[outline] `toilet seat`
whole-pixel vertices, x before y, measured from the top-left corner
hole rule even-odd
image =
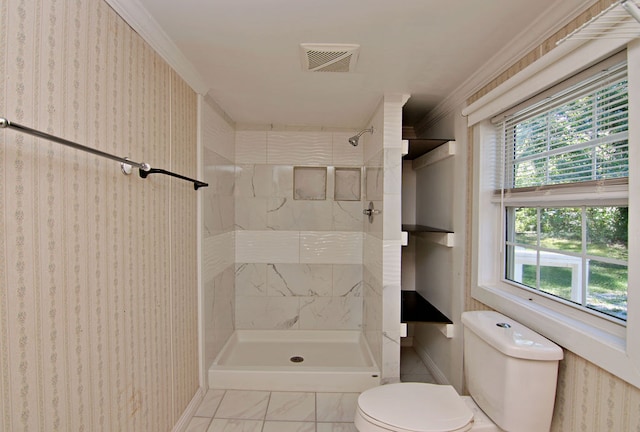
[[[356,414],[356,427],[361,420],[376,426],[371,430],[384,430],[400,432],[461,432],[470,430],[472,426],[473,413],[452,386],[421,383],[398,383],[380,386],[365,391],[358,397],[358,408]]]

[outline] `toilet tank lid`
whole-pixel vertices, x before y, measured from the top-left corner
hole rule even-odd
[[[504,354],[511,357],[534,360],[560,360],[564,357],[562,349],[556,344],[530,329],[506,316],[494,311],[472,311],[462,313],[462,322],[464,326],[498,350]]]

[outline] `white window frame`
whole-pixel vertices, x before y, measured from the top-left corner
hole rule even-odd
[[[468,126],[473,128],[474,153],[472,259],[472,297],[530,327],[569,350],[635,386],[640,387],[640,177],[640,124],[630,120],[640,118],[640,68],[632,66],[640,64],[640,40],[601,39],[585,42],[567,41],[465,109],[462,114],[468,116]],[[489,120],[496,115],[589,66],[627,47],[629,106],[629,164],[630,168],[628,192],[629,218],[628,316],[626,326],[564,304],[548,297],[518,287],[504,280],[504,264],[502,258],[504,216],[500,205],[495,203],[491,153],[487,150],[496,144],[496,130]]]

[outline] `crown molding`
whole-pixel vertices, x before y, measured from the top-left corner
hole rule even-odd
[[[191,63],[186,58],[181,51],[164,31],[158,23],[148,12],[138,0],[105,0],[107,4],[131,26],[187,83],[195,92],[202,95],[206,95],[209,90],[209,88],[200,74]]]
[[[472,75],[432,110],[419,122],[415,126],[415,133],[419,137],[426,133],[432,127],[451,113],[465,106],[467,99],[495,79],[525,55],[541,45],[545,41],[594,4],[595,0],[585,0],[576,6],[575,2],[569,2],[565,0],[558,0],[539,17],[534,21],[509,43],[486,62]],[[550,28],[549,23],[556,23]],[[533,37],[527,37],[527,35],[538,35]]]

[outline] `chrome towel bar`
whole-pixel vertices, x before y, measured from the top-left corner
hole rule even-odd
[[[125,157],[121,157],[114,155],[67,140],[53,135],[30,128],[10,121],[6,118],[0,117],[0,128],[9,128],[40,138],[46,139],[75,149],[80,150],[99,156],[120,162],[123,174],[130,174],[132,166],[139,168],[139,173],[140,177],[145,178],[150,174],[157,173],[167,175],[191,182],[193,183],[195,191],[202,187],[208,187],[207,183],[187,177],[162,169],[152,168],[148,163],[142,162],[135,162]]]

